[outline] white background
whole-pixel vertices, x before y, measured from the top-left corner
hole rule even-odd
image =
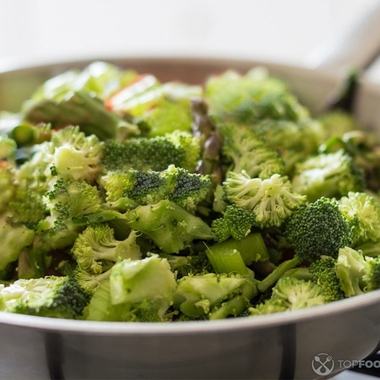
[[[171,54],[224,55],[262,59],[292,63],[301,63],[316,46],[349,29],[352,23],[379,0],[193,0],[67,0],[63,1],[45,0],[0,0],[0,60],[12,58],[22,59],[45,58],[49,59],[107,55],[112,54],[152,54],[156,55]]]
[[[349,30],[355,22],[359,18],[380,0],[192,0],[66,0],[62,1],[46,0],[0,0],[0,63],[15,60],[66,59],[90,56],[99,58],[103,55],[211,55],[259,59],[301,64],[316,47]],[[366,379],[350,371],[337,376],[337,380]],[[374,80],[380,81],[380,70],[375,71]]]

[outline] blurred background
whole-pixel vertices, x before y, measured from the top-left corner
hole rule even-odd
[[[209,55],[241,57],[302,64],[315,47],[334,36],[345,32],[363,14],[380,0],[232,0],[123,0],[66,0],[61,2],[45,0],[0,0],[0,61],[80,58],[86,56],[99,57],[106,55]]]

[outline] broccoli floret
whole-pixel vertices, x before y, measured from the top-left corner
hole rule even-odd
[[[51,161],[54,172],[65,179],[82,180],[89,182],[93,182],[97,175],[101,171],[100,163],[103,147],[103,143],[95,135],[87,136],[77,127],[70,126],[52,134],[50,147],[52,156]]]
[[[136,243],[137,234],[132,230],[128,238],[123,241],[119,241],[115,239],[113,230],[108,224],[97,224],[88,226],[76,239],[71,251],[80,268],[83,270],[97,274],[104,273],[104,267],[108,268],[118,261],[129,258],[135,260],[141,258],[140,248]]]
[[[255,219],[255,225],[261,228],[281,226],[286,219],[298,208],[306,202],[306,197],[298,194],[292,191],[291,184],[287,177],[282,177],[278,174],[274,174],[269,179],[251,178],[244,170],[239,174],[230,172],[224,184],[224,188],[227,200],[239,207],[246,208],[253,212]]]
[[[129,169],[161,171],[167,169],[169,165],[173,164],[177,167],[181,167],[190,171],[194,172],[200,157],[200,146],[197,138],[186,132],[176,131],[172,133],[152,138],[136,138],[123,141],[111,140],[105,144],[102,163],[106,171],[115,171],[120,170],[125,171]]]
[[[220,274],[209,273],[204,275],[186,276],[178,280],[178,285],[174,295],[174,308],[182,313],[186,316],[195,319],[199,318],[208,319],[215,319],[224,318],[228,316],[236,316],[240,314],[248,308],[249,302],[257,293],[257,289],[255,285],[255,280],[247,276]]]
[[[43,195],[49,189],[51,177],[51,165],[50,142],[45,142],[33,147],[32,155],[26,162],[22,164],[16,172],[15,175],[16,180],[23,186],[33,189]]]
[[[250,232],[252,227],[256,224],[256,220],[254,214],[251,210],[233,205],[228,205],[221,218],[215,219],[212,222],[212,232],[216,241],[221,242],[226,240],[231,237],[237,240],[240,240],[247,236]]]
[[[189,104],[183,104],[165,99],[161,99],[154,108],[147,111],[142,117],[149,126],[149,137],[157,136],[172,132],[176,130],[190,132],[192,122]]]
[[[290,245],[305,259],[311,261],[317,260],[323,255],[330,256],[334,258],[338,256],[339,249],[350,243],[352,239],[351,228],[349,223],[343,216],[336,201],[325,198],[321,198],[313,203],[307,205],[301,206],[298,210],[294,211],[287,221],[285,227],[284,235]]]
[[[0,217],[0,239],[2,246],[2,252],[0,256],[0,279],[8,279],[9,272],[8,269],[9,265],[10,265],[17,260],[20,253],[24,248],[32,244],[35,235],[34,231],[30,229],[23,225],[12,225],[7,221],[7,217],[4,215]]]
[[[211,181],[209,176],[204,176],[190,172],[185,169],[170,165],[166,170],[159,172],[149,170],[144,172],[132,169],[126,172],[110,172],[103,176],[100,181],[106,192],[106,198],[112,208],[115,208],[121,211],[125,211],[138,205],[144,205],[153,204],[165,199],[170,200],[189,211],[194,212],[198,204],[205,199],[211,187]]]
[[[55,183],[53,189],[47,192],[45,199],[46,206],[50,214],[49,216],[39,222],[37,228],[38,233],[41,237],[39,248],[46,251],[53,249],[64,248],[74,243],[76,237],[82,229],[82,224],[78,222],[82,218],[92,214],[100,213],[102,210],[102,202],[97,188],[82,181],[65,180],[60,177]]]
[[[267,72],[261,68],[255,68],[243,76],[232,71],[228,71],[219,76],[210,78],[206,84],[205,92],[206,97],[210,104],[210,110],[211,114],[223,120],[228,120],[248,123],[267,118],[276,119],[280,119],[299,120],[308,116],[308,112],[305,107],[301,106],[295,97],[291,95],[283,82],[275,78],[269,76]]]
[[[160,257],[167,259],[170,265],[171,269],[176,275],[177,279],[190,275],[206,274],[214,271],[209,260],[205,252],[198,252],[185,256],[160,253]]]
[[[100,178],[100,182],[105,191],[107,203],[113,209],[124,211],[134,208],[140,205],[154,204],[165,198],[168,191],[165,181],[160,172],[152,171],[142,171],[131,169],[125,172],[118,171],[114,172],[109,172]]]
[[[190,173],[185,169],[175,167],[172,165],[162,174],[165,179],[170,189],[166,198],[172,201],[190,212],[194,212],[198,204],[205,200],[211,188],[210,176]]]
[[[349,247],[345,247],[339,250],[336,267],[337,274],[346,297],[350,297],[362,294],[366,292],[372,291],[380,288],[380,257],[368,257],[363,255],[362,252],[356,250]]]
[[[344,111],[340,110],[335,110],[322,115],[319,120],[322,125],[324,134],[324,141],[334,136],[342,136],[346,133],[360,128],[357,122],[352,115]]]
[[[112,269],[109,280],[103,280],[98,288],[95,292],[85,312],[86,319],[91,320],[125,321],[136,322],[157,322],[167,320],[166,312],[173,302],[173,296],[176,285],[174,275],[167,260],[159,257],[155,254],[142,260],[134,260],[126,259],[116,263]]]
[[[263,179],[268,178],[274,174],[283,174],[285,169],[284,164],[278,153],[270,148],[250,129],[244,126],[237,126],[233,124],[220,125],[219,129],[224,141],[222,152],[225,158],[230,165],[229,169],[236,173],[240,173],[244,169],[250,177],[258,177]]]
[[[59,178],[55,183],[53,189],[47,193],[46,200],[47,206],[51,214],[51,217],[54,225],[59,225],[63,221],[70,219],[97,212],[102,209],[102,202],[98,191],[96,187],[80,181],[66,180]]]
[[[166,253],[177,253],[182,250],[194,240],[199,239],[208,240],[213,238],[210,227],[201,219],[193,215],[174,203],[168,200],[163,200],[155,204],[143,206],[139,206],[133,210],[127,211],[126,216],[129,226],[133,229],[141,232],[152,239],[159,249]]]
[[[81,267],[77,266],[74,270],[72,276],[78,284],[90,294],[93,295],[97,289],[101,287],[103,283],[109,281],[112,266],[104,272],[99,274],[91,273],[87,271],[82,269]]]
[[[255,316],[256,315],[270,314],[280,312],[303,309],[306,308],[325,304],[326,302],[322,289],[317,285],[311,281],[299,280],[290,276],[289,278],[280,278],[272,290],[271,298],[263,303],[256,306],[256,308],[250,308],[250,314]]]
[[[362,280],[364,284],[364,291],[367,292],[373,291],[379,289],[380,289],[380,258],[379,256],[377,257],[365,257],[366,265]]]
[[[353,246],[356,246],[370,242],[375,243],[380,237],[380,205],[374,197],[368,194],[359,192],[349,192],[347,196],[341,198],[338,203],[340,211],[353,227]]]
[[[305,157],[318,153],[318,147],[323,139],[323,131],[320,123],[312,119],[307,119],[297,123],[285,120],[264,120],[253,127],[256,134],[263,139],[270,148],[279,152],[285,164],[285,174],[292,175],[295,165],[299,162],[303,161]]]
[[[310,265],[309,270],[312,276],[312,281],[318,285],[322,290],[326,302],[331,302],[343,299],[345,296],[336,271],[336,260],[329,256],[321,256],[321,258],[315,261]]]
[[[356,130],[346,133],[341,137],[334,137],[327,141],[321,148],[324,153],[329,152],[335,149],[342,149],[353,158],[355,165],[361,169],[364,172],[366,187],[371,190],[376,192],[380,190],[380,145],[378,136],[368,131]]]
[[[43,196],[37,191],[35,189],[22,186],[18,186],[15,190],[15,194],[11,200],[9,200],[8,209],[7,215],[13,223],[21,223],[25,224],[28,228],[35,229],[39,222],[45,218],[47,214],[46,207],[43,200]]]
[[[74,70],[70,70],[49,79],[39,87],[31,96],[31,102],[33,103],[48,99],[59,101],[66,99],[73,91],[84,91],[88,93],[95,94],[101,98],[105,98],[121,87],[126,85],[136,77],[137,73],[132,70],[121,70],[116,66],[106,62],[96,61],[85,67],[82,71]]]
[[[304,161],[296,165],[294,176],[292,180],[293,190],[298,193],[306,195],[309,201],[312,202],[322,197],[341,197],[347,195],[349,191],[359,192],[364,190],[364,177],[362,172],[354,163],[353,159],[341,150],[334,153],[321,154],[308,158]]]
[[[8,287],[2,287],[0,284],[0,310],[7,312],[57,318],[75,319],[80,317],[90,298],[87,292],[82,289],[71,277],[61,277],[51,276],[47,277],[27,280],[21,279],[16,281]]]
[[[115,264],[111,271],[110,281],[111,299],[112,303],[116,305],[120,303],[133,305],[140,304],[149,301],[149,304],[156,309],[158,315],[162,318],[173,301],[173,294],[176,287],[176,282],[173,273],[167,260],[156,255],[151,256],[141,260],[136,260],[126,259]]]

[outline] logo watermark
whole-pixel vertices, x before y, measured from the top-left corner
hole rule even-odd
[[[332,356],[326,353],[321,353],[319,354],[314,356],[313,360],[312,361],[312,368],[315,373],[320,376],[324,376],[328,375],[333,371],[335,364],[334,360],[333,360]]]
[[[313,370],[317,375],[322,376],[326,376],[332,373],[335,367],[339,370],[349,369],[354,367],[359,368],[373,368],[380,369],[380,360],[344,360],[340,359],[334,360],[332,356],[326,353],[320,353],[315,355],[312,361],[311,365]]]

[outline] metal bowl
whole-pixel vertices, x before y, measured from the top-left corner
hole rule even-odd
[[[186,322],[154,324],[148,323],[118,323],[64,320],[0,313],[0,379],[17,379],[240,379],[310,379],[333,374],[344,369],[355,360],[363,359],[377,348],[380,338],[380,290],[364,295],[309,309],[266,316],[240,318],[217,321]],[[243,72],[258,65],[267,67],[272,75],[283,78],[306,105],[316,112],[340,80],[340,76],[298,67],[261,62],[194,58],[127,58],[102,58],[123,67],[133,68],[141,72],[150,72],[162,80],[181,80],[193,83],[201,83],[211,75],[231,68]],[[70,68],[81,68],[90,62],[82,61],[27,66],[21,65],[0,68],[0,109],[16,110],[38,85],[48,78]],[[354,109],[355,114],[364,126],[380,132],[380,87],[361,81]],[[317,360],[317,355],[323,363],[326,357],[331,357],[325,369]]]

